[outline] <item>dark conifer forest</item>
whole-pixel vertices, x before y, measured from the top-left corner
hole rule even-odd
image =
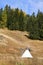
[[[16,30],[23,31],[27,31],[29,35],[29,38],[34,39],[36,39],[43,40],[43,11],[42,13],[39,9],[37,15],[35,15],[34,11],[32,15],[27,14],[21,10],[17,9],[19,8],[12,9],[10,6],[6,5],[4,9],[2,7],[0,10],[0,28],[8,28],[10,30]]]

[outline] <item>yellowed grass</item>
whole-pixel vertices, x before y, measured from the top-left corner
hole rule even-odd
[[[27,32],[16,31],[12,31],[5,29],[0,29],[0,33],[2,33],[11,37],[14,39],[16,39],[18,43],[16,43],[13,41],[9,39],[5,38],[5,40],[8,42],[3,42],[7,44],[7,46],[3,45],[0,44],[0,65],[17,65],[17,61],[19,65],[20,62],[22,65],[23,65],[24,62],[24,65],[43,65],[43,41],[37,40],[33,40],[29,39],[24,35],[27,35]],[[22,51],[24,51],[27,46],[29,48],[32,50],[30,51],[33,56],[33,59],[22,59],[20,58],[22,54]],[[25,49],[23,50],[20,49]],[[2,43],[1,41],[0,43]],[[22,62],[23,62],[23,63],[22,64]]]

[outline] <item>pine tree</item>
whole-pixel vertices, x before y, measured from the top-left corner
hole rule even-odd
[[[21,9],[19,17],[19,30],[24,31],[25,30],[25,26],[24,15],[23,11]]]
[[[14,29],[15,30],[19,30],[19,22],[18,24],[19,20],[19,9],[17,7],[14,12],[13,20],[14,26],[13,30]]]
[[[38,10],[37,18],[38,18],[39,30],[40,39],[43,39],[43,13],[39,11]]]
[[[1,7],[0,12],[0,28],[2,27],[2,23],[1,25],[2,21],[2,13],[3,9]]]
[[[32,39],[39,39],[39,32],[37,19],[36,19],[34,14],[33,13],[29,20],[30,24],[29,22],[29,29],[30,35],[28,36]]]
[[[5,9],[2,13],[2,20],[1,24],[3,28],[6,27],[7,23],[6,24],[7,20],[7,16],[6,11]]]

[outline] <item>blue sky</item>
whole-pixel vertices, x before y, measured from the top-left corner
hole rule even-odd
[[[27,13],[28,14],[32,14],[34,11],[36,14],[39,8],[43,13],[43,0],[0,0],[0,8],[4,8],[7,3],[9,5],[13,8],[17,8],[21,9]]]

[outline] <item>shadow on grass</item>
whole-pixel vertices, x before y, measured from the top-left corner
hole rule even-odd
[[[35,39],[36,38],[31,38],[31,37],[27,35],[23,35],[29,39],[34,40],[38,40],[43,41],[43,38]]]
[[[23,35],[29,39],[33,40],[37,40],[38,39],[29,38],[31,37],[27,35]]]

